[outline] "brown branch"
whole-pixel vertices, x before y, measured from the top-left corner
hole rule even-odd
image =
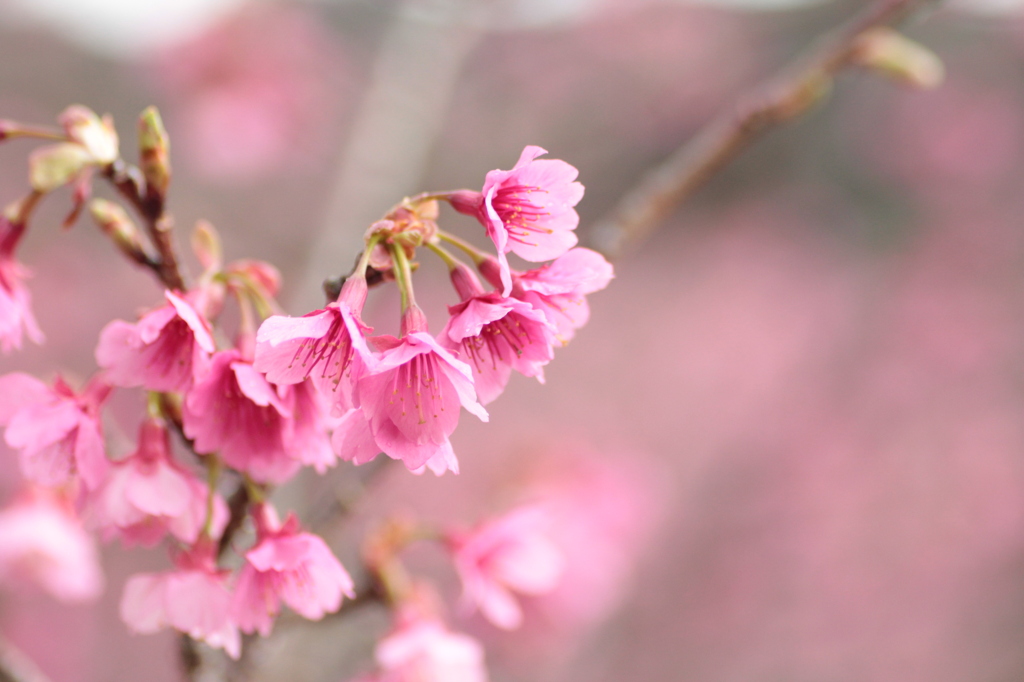
[[[609,216],[595,225],[589,239],[593,246],[611,258],[620,255],[627,247],[641,242],[677,207],[741,152],[769,131],[805,113],[827,92],[834,76],[854,63],[859,36],[872,29],[900,22],[912,13],[938,0],[878,0],[845,25],[826,35],[803,56],[776,76],[757,86],[734,105],[708,124],[660,166],[649,173],[621,199]]]
[[[103,169],[103,175],[132,206],[144,220],[148,234],[157,252],[158,256],[149,263],[141,263],[153,270],[163,285],[169,289],[184,290],[185,286],[171,238],[173,223],[170,215],[166,212],[163,198],[158,192],[150,191],[140,169],[119,159]]]

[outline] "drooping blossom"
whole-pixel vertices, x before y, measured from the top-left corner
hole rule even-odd
[[[90,499],[90,519],[107,540],[118,535],[126,545],[155,546],[168,532],[189,546],[196,542],[206,520],[209,486],[173,460],[171,453],[168,432],[160,420],[148,419],[141,425],[137,450],[123,459],[112,463],[109,473]],[[211,537],[219,537],[228,520],[228,510],[221,496],[214,494],[211,527]]]
[[[527,302],[502,296],[496,292],[485,293],[475,275],[465,265],[461,264],[451,271],[452,280],[463,301],[449,308],[450,318],[439,337],[440,343],[471,365],[477,394],[482,404],[489,404],[504,390],[513,369],[529,377],[535,377],[543,383],[543,366],[553,358],[554,329],[548,322],[544,314]]]
[[[531,597],[528,613],[536,616],[538,632],[552,629],[568,634],[606,618],[627,597],[631,578],[661,517],[664,491],[654,473],[641,458],[619,460],[600,455],[584,446],[567,444],[561,447],[559,457],[547,456],[546,467],[552,467],[537,479],[530,492],[531,505],[544,510],[543,532],[556,546],[564,559],[561,578],[551,591]]]
[[[579,241],[574,231],[580,221],[575,206],[583,196],[584,186],[575,180],[579,170],[560,159],[536,159],[547,151],[537,146],[527,146],[512,170],[494,170],[487,173],[482,192],[461,191],[454,194],[450,202],[457,211],[476,216],[484,226],[497,249],[504,296],[510,295],[512,283],[506,255],[510,251],[531,262],[547,261],[563,255]]]
[[[614,276],[613,267],[600,253],[578,246],[551,263],[529,271],[511,273],[514,284],[511,295],[515,298],[528,302],[536,309],[544,313],[549,323],[555,327],[558,339],[566,343],[574,336],[575,330],[585,325],[589,318],[589,307],[585,295],[604,289]],[[501,286],[500,264],[493,260],[486,260],[480,266],[481,273],[494,286]]]
[[[39,587],[59,600],[71,602],[89,601],[100,595],[104,582],[99,562],[99,555],[92,537],[84,530],[70,502],[54,493],[41,488],[33,488],[21,496],[12,504],[0,512],[0,582],[16,584],[29,583]]]
[[[6,426],[5,442],[18,451],[22,473],[28,479],[45,486],[59,486],[71,482],[77,474],[89,489],[95,489],[102,481],[109,464],[105,454],[99,411],[110,390],[109,386],[97,379],[91,380],[80,394],[76,394],[61,378],[57,378],[52,388],[25,373],[12,373],[0,377],[0,425]]]
[[[24,231],[24,225],[15,225],[7,218],[0,214],[0,349],[5,353],[21,348],[23,334],[37,344],[42,343],[44,337],[38,326],[31,309],[31,294],[22,282],[30,275],[30,271],[14,258],[14,250]]]
[[[245,554],[246,562],[242,568],[235,589],[232,610],[232,619],[244,633],[257,631],[264,636],[269,635],[282,601],[299,614],[311,620],[318,620],[326,614],[339,610],[343,596],[354,597],[354,586],[350,576],[322,539],[317,535],[300,531],[297,518],[290,513],[282,525],[272,507],[263,504],[254,515],[257,525],[257,544]]]
[[[556,588],[562,576],[565,560],[561,551],[550,537],[548,511],[540,506],[519,507],[500,517],[483,522],[470,531],[451,533],[449,540],[455,566],[462,580],[464,605],[471,609],[475,607],[493,624],[504,629],[515,629],[522,623],[523,613],[513,594],[538,595],[550,592]]]
[[[381,352],[372,373],[365,375],[357,384],[357,397],[373,438],[380,451],[395,459],[401,459],[410,470],[417,470],[433,462],[435,466],[443,461],[451,470],[457,470],[457,464],[449,439],[458,422],[460,406],[486,422],[488,414],[475,397],[470,366],[450,355],[427,331],[425,315],[414,304],[405,313],[402,324],[403,336],[399,338],[388,336],[374,337],[374,343]],[[342,451],[338,454],[344,459],[351,459],[351,453]]]
[[[212,358],[208,372],[196,381],[186,397],[183,408],[183,424],[186,435],[194,440],[196,451],[205,454],[218,453],[229,466],[246,473],[258,482],[279,484],[289,479],[304,462],[322,469],[335,460],[322,418],[322,408],[319,398],[308,384],[275,387],[234,349],[217,352]]]
[[[487,682],[488,677],[485,665],[483,648],[478,641],[467,635],[451,632],[437,619],[424,617],[412,618],[400,618],[397,628],[376,646],[375,657],[381,671],[365,679],[369,682]]]
[[[214,548],[205,542],[188,552],[175,556],[176,571],[136,574],[127,580],[120,604],[120,614],[123,621],[136,633],[151,634],[167,627],[171,627],[213,647],[222,649],[235,660],[240,656],[241,640],[238,629],[229,616],[232,596],[227,586],[229,571],[217,570],[213,556]]]
[[[196,375],[203,372],[215,347],[209,324],[186,297],[171,291],[164,291],[167,304],[146,314],[135,325],[118,319],[103,328],[96,351],[97,364],[106,370],[107,380],[115,385],[128,387],[141,386],[153,391],[182,392],[188,388]]]
[[[369,422],[361,409],[355,407],[332,421],[332,447],[338,456],[357,465],[361,465],[373,460],[382,450],[374,438]],[[418,476],[428,469],[439,476],[450,470],[454,473],[459,474],[458,462],[450,443],[443,446],[421,466],[410,470]]]
[[[361,277],[350,277],[344,285],[337,301],[322,309],[299,318],[273,316],[264,321],[257,332],[254,365],[255,369],[266,374],[268,381],[280,385],[296,384],[309,378],[319,390],[343,411],[352,408],[352,385],[374,361],[363,334],[371,330],[360,320],[360,313],[366,299],[366,280]]]

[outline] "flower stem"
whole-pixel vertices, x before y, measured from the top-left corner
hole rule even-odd
[[[379,233],[371,235],[367,241],[363,252],[355,268],[350,277],[365,277],[365,273],[374,248],[383,238],[383,234]]]
[[[438,238],[449,243],[463,251],[472,258],[474,264],[478,265],[492,256],[482,251],[471,244],[445,231],[440,230],[436,233]]]
[[[403,314],[411,306],[415,305],[415,298],[412,286],[411,268],[403,246],[399,244],[391,244],[389,246],[395,266],[394,271],[397,283],[399,287],[401,296],[401,310]]]
[[[448,251],[434,242],[428,242],[424,245],[441,258],[450,270],[454,270],[462,263]]]
[[[215,455],[207,455],[207,477],[208,493],[206,503],[206,513],[202,533],[202,537],[211,538],[216,490],[222,467],[221,460]]]

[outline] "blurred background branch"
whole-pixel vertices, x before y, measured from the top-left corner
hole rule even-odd
[[[834,75],[855,64],[859,40],[872,29],[897,23],[937,0],[878,0],[845,25],[820,39],[818,44],[779,74],[741,96],[735,105],[710,122],[662,164],[643,176],[639,183],[622,197],[610,215],[595,225],[589,235],[592,246],[612,259],[643,241],[683,202],[740,153],[770,131],[802,115],[829,93]]]

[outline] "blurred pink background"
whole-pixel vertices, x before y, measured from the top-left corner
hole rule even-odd
[[[912,24],[907,32],[943,56],[949,79],[939,91],[912,92],[864,72],[844,74],[825,105],[757,145],[637,248],[616,262],[617,279],[591,299],[592,320],[547,369],[547,385],[516,376],[484,425],[465,418],[453,438],[462,475],[412,477],[395,467],[364,499],[352,523],[327,534],[343,561],[354,561],[360,530],[390,509],[463,524],[554,487],[591,520],[582,537],[598,558],[583,558],[560,602],[530,604],[525,631],[505,636],[474,617],[453,624],[486,640],[493,680],[563,682],[663,681],[994,682],[1024,678],[1024,289],[1024,86],[1024,15],[974,13],[963,2]],[[406,193],[478,186],[487,170],[510,167],[525,144],[538,144],[578,167],[587,192],[580,206],[582,238],[644,171],[666,157],[719,108],[864,3],[840,2],[757,10],[671,2],[425,2],[220,3],[207,24],[129,44],[96,30],[70,43],[60,23],[26,19],[23,4],[0,0],[0,117],[43,123],[76,101],[114,115],[130,157],[135,116],[150,102],[159,105],[172,138],[172,204],[182,246],[195,219],[209,218],[222,234],[228,258],[263,258],[281,268],[288,312],[301,315],[320,303],[319,281],[349,271],[366,226]],[[46,344],[0,358],[0,371],[63,372],[79,381],[94,370],[93,343],[103,325],[157,303],[158,287],[119,259],[86,219],[66,234],[58,228],[66,206],[53,200],[38,217],[21,249]],[[68,607],[19,588],[0,591],[0,628],[58,682],[180,679],[174,636],[130,636],[116,614],[126,575],[167,565],[164,551],[103,550],[108,590],[97,605]],[[383,612],[370,608],[343,622],[287,629],[261,659],[253,679],[338,682],[367,667],[374,637],[387,627]],[[425,257],[416,285],[437,333],[453,296],[442,267]],[[27,142],[0,145],[0,201],[7,203],[25,192]],[[120,391],[111,414],[112,450],[127,451],[140,408],[135,393]],[[283,508],[357,475],[343,464],[323,481],[311,477],[280,497]],[[456,579],[436,552],[414,551],[414,565],[457,595]],[[372,293],[367,316],[382,332],[395,328],[393,290]],[[483,246],[478,225],[443,209],[442,225]],[[4,473],[3,488],[14,491],[15,474]]]

